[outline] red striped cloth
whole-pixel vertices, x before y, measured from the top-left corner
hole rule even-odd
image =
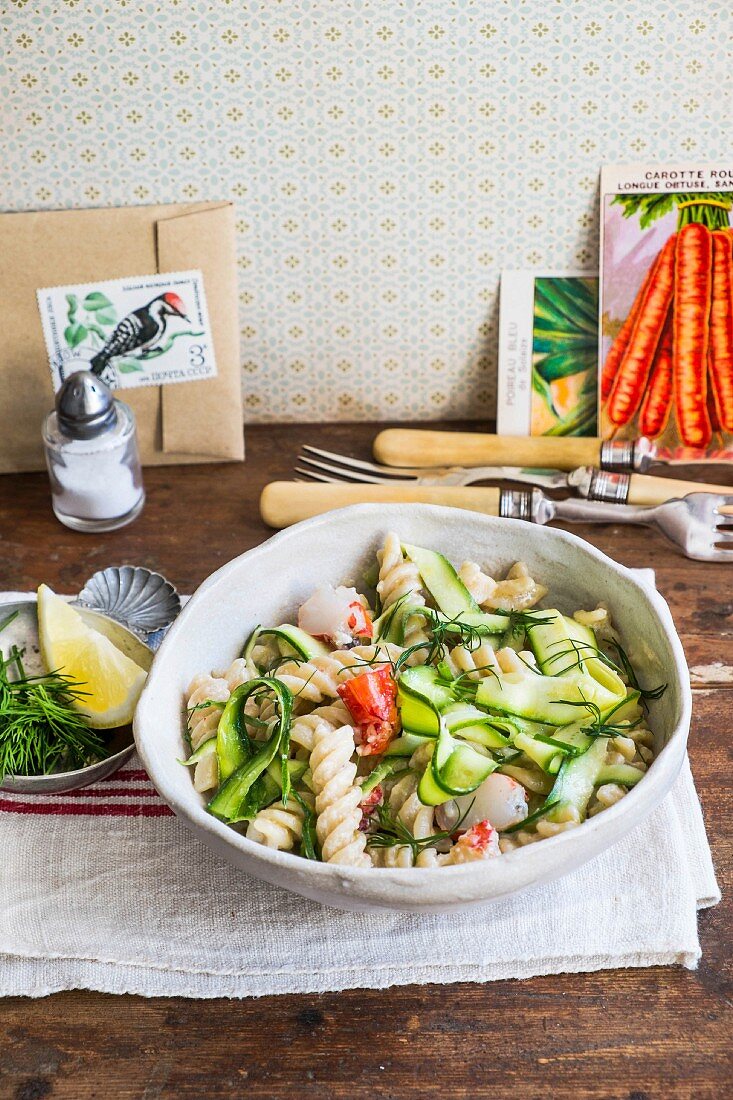
[[[161,800],[144,769],[140,768],[138,759],[134,756],[130,763],[102,781],[77,790],[56,794],[43,793],[38,795],[0,790],[0,812],[15,814],[25,814],[59,816],[130,817],[156,817],[173,816],[170,808]]]

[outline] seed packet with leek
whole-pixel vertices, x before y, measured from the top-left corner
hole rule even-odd
[[[669,462],[730,461],[733,457],[733,163],[605,166],[601,174],[601,289],[599,338],[601,431],[604,438],[632,439],[642,435],[654,439],[659,457]]]
[[[598,340],[598,277],[590,272],[559,272],[507,271],[502,274],[499,345],[498,430],[500,434],[514,435],[593,436],[597,432]]]

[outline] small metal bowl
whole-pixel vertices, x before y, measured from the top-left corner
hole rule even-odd
[[[39,776],[6,776],[0,785],[0,790],[18,793],[63,793],[84,787],[99,781],[116,772],[132,755],[135,747],[132,735],[132,726],[123,727],[132,743],[118,752],[84,768],[73,771],[52,773]]]
[[[0,789],[20,793],[61,793],[86,786],[113,774],[133,754],[135,747],[131,724],[110,731],[113,754],[84,768],[66,772],[58,772],[37,776],[6,776],[0,784]],[[19,615],[7,629],[9,641],[25,647],[24,663],[30,673],[43,671],[39,648],[36,597],[0,604],[0,621],[17,610]],[[153,658],[153,651],[133,632],[114,620],[82,606],[77,606],[77,610],[88,623],[106,636],[121,650],[148,671]]]

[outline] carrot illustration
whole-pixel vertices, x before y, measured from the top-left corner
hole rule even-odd
[[[610,394],[620,365],[627,347],[643,301],[650,282],[658,265],[660,257],[658,253],[647,271],[629,312],[610,349],[603,366],[601,376],[601,398],[604,402]]]
[[[707,404],[707,409],[713,433],[717,433],[721,431],[721,425],[715,400],[714,393],[714,388],[712,380],[711,351],[709,348],[708,353],[708,381]]]
[[[622,426],[629,422],[638,410],[652,366],[653,361],[673,294],[675,257],[677,234],[673,234],[667,241],[660,253],[655,269],[640,303],[638,315],[608,400],[607,413],[610,421],[617,426]]]
[[[715,231],[712,235],[712,297],[710,311],[709,373],[713,399],[719,426],[728,432],[733,431],[733,273],[731,265],[733,261],[733,237],[726,231]]]
[[[661,435],[667,426],[672,406],[673,386],[672,351],[672,310],[670,307],[655,356],[651,376],[643,400],[639,416],[639,428],[641,434],[653,439]]]
[[[709,320],[712,280],[711,270],[712,254],[712,238],[709,228],[699,223],[689,223],[678,232],[675,255],[673,343],[673,369],[677,426],[683,445],[703,449],[711,442],[712,431],[707,409],[707,361],[709,338]]]

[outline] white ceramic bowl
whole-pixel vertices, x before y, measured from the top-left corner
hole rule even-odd
[[[243,871],[308,897],[340,908],[439,911],[500,898],[567,873],[612,844],[643,819],[666,796],[683,762],[691,712],[689,679],[683,651],[665,600],[624,568],[572,534],[549,528],[442,507],[413,505],[361,505],[329,513],[290,528],[217,570],[198,590],[173,625],[156,656],[137,710],[134,733],[145,766],[160,795],[207,846]],[[225,666],[239,654],[244,639],[256,624],[276,624],[293,619],[300,603],[321,583],[358,583],[388,530],[396,530],[404,540],[442,551],[456,564],[471,558],[499,576],[516,560],[526,561],[532,574],[549,587],[552,605],[569,612],[607,602],[632,660],[646,685],[669,684],[661,700],[652,704],[650,723],[657,734],[659,753],[645,778],[619,803],[572,830],[489,861],[436,869],[357,869],[325,865],[256,844],[207,813],[203,797],[195,792],[189,770],[175,762],[184,755],[184,693],[194,674]]]

